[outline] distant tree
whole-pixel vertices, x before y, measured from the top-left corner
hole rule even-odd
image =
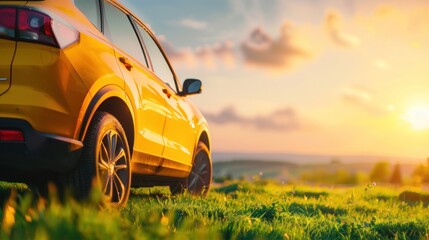
[[[387,182],[389,181],[390,171],[390,165],[388,162],[382,161],[375,164],[370,174],[370,178],[369,176],[370,181],[377,182]]]
[[[418,184],[422,183],[423,177],[425,166],[422,164],[418,164],[420,165],[417,165],[412,174],[413,182],[413,183]]]
[[[226,174],[228,175],[219,176],[215,176],[213,180],[214,180],[215,183],[225,183],[225,182],[233,180],[233,177],[231,173]]]
[[[422,164],[419,164],[414,170],[412,174],[414,182],[415,183],[419,184],[422,183],[429,183],[429,167]]]
[[[346,169],[339,169],[335,171],[331,172],[324,169],[316,169],[312,170],[309,170],[301,173],[300,178],[304,182],[320,184],[340,184],[353,185],[362,183],[367,182],[368,178],[367,178],[366,174],[360,172],[354,173]]]
[[[402,182],[401,169],[399,164],[396,164],[393,171],[390,181],[390,183],[400,185],[402,184]]]
[[[367,183],[369,179],[368,173],[367,172],[359,171],[354,174],[354,181],[356,184],[360,184]]]
[[[340,164],[342,163],[341,159],[337,158],[332,158],[330,162],[331,165],[335,165]]]

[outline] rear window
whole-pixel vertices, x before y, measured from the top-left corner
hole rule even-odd
[[[98,0],[75,0],[75,6],[80,9],[80,10],[88,19],[95,26],[101,31],[101,24],[100,5],[100,1]]]
[[[168,63],[162,52],[155,41],[147,31],[142,27],[139,24],[137,28],[140,33],[147,48],[148,53],[152,62],[153,70],[157,76],[165,82],[171,88],[176,91],[176,83],[174,75],[172,72]]]
[[[104,4],[104,15],[105,19],[104,24],[104,33],[106,37],[118,47],[136,59],[142,64],[144,64],[146,60],[138,38],[134,29],[127,15],[106,1]]]

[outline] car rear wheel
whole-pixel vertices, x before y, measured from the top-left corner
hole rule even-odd
[[[86,198],[89,194],[94,184],[101,189],[105,196],[111,203],[114,207],[122,207],[126,205],[129,196],[131,184],[130,153],[126,135],[119,121],[111,114],[104,112],[96,112],[86,135],[81,159],[77,166],[69,177],[71,185],[76,195],[81,198]]]
[[[211,184],[212,172],[212,166],[211,162],[210,153],[206,145],[202,142],[200,142],[196,150],[194,157],[192,169],[188,177],[170,185],[170,190],[172,194],[181,194],[186,191],[192,195],[201,196],[205,196],[208,192]]]

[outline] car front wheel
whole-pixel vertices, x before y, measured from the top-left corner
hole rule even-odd
[[[188,177],[170,185],[170,189],[173,194],[180,194],[186,191],[192,195],[201,196],[206,196],[210,188],[212,175],[212,165],[209,151],[207,147],[203,142],[199,142],[198,146],[194,155],[194,157],[192,169]]]

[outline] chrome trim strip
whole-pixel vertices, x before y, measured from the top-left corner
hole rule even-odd
[[[7,81],[9,79],[7,78],[0,78],[0,81]]]

